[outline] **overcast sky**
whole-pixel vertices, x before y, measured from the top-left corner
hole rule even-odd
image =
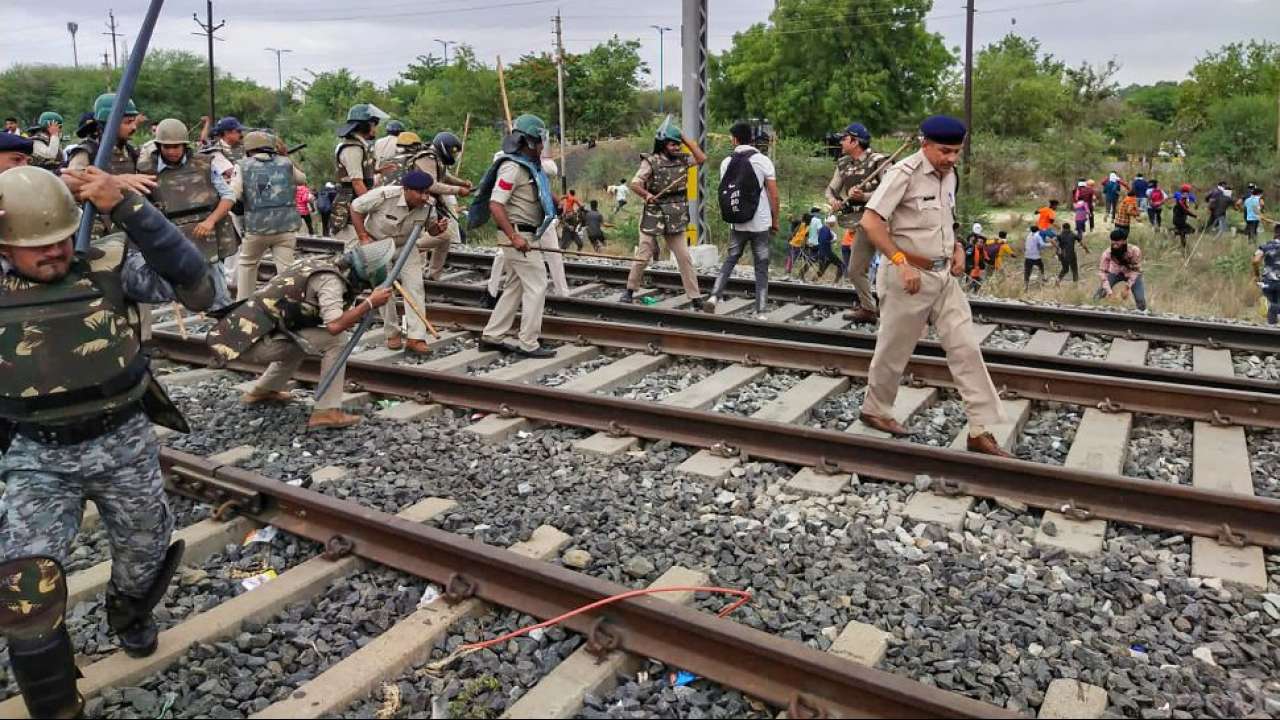
[[[666,34],[666,82],[677,83],[680,52],[680,0],[474,0],[353,2],[341,0],[215,0],[214,21],[227,20],[215,49],[218,69],[274,86],[276,79],[275,57],[266,47],[292,49],[283,57],[284,79],[344,66],[383,85],[418,54],[443,52],[435,38],[469,44],[489,63],[499,54],[509,62],[524,53],[552,49],[552,17],[558,8],[563,14],[566,49],[580,52],[614,35],[642,40],[642,58],[650,64],[655,86],[660,65],[656,24],[676,29]],[[1280,0],[977,0],[976,43],[978,49],[1011,31],[1040,38],[1046,50],[1071,63],[1119,60],[1121,84],[1182,79],[1197,58],[1225,43],[1275,35],[1280,25]],[[21,62],[71,63],[72,51],[67,21],[80,24],[77,41],[81,63],[100,63],[112,45],[106,35],[107,7],[113,7],[123,42],[132,45],[147,4],[142,0],[61,0],[32,3],[0,2],[0,69]],[[206,52],[205,40],[191,14],[205,14],[204,0],[166,0],[152,46]],[[767,18],[773,0],[710,0],[710,41],[713,52],[728,48],[734,33]],[[952,48],[963,45],[965,0],[937,0],[927,22]],[[891,7],[894,0],[865,0],[870,5]]]

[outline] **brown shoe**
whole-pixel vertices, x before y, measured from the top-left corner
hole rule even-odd
[[[903,437],[910,436],[911,432],[899,422],[892,418],[884,418],[864,413],[860,413],[859,419],[865,425],[869,427],[894,436]]]
[[[403,336],[399,333],[387,335],[385,344],[387,349],[395,351],[403,350],[404,346]]]
[[[878,322],[878,314],[874,311],[868,310],[862,307],[857,308],[847,311],[842,315],[843,319],[861,323],[873,323]]]
[[[359,416],[345,413],[338,409],[315,410],[308,421],[308,429],[346,428],[361,423],[363,418]]]
[[[414,339],[409,339],[405,345],[405,349],[407,353],[426,355],[431,353],[431,350],[425,341],[426,340]]]
[[[1014,456],[1002,448],[989,431],[978,436],[969,436],[967,440],[967,449],[972,452],[1007,458],[1013,458]]]
[[[283,391],[255,391],[245,392],[240,399],[241,404],[247,405],[270,404],[284,404],[292,402],[293,398],[290,393]]]

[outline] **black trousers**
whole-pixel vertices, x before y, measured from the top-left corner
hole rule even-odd
[[[1075,254],[1069,255],[1060,255],[1059,258],[1061,265],[1060,271],[1057,280],[1061,281],[1067,274],[1069,270],[1071,274],[1073,282],[1077,282],[1079,278],[1078,264],[1078,260]]]
[[[1046,276],[1046,272],[1044,263],[1042,259],[1024,259],[1024,285],[1029,285],[1029,281],[1034,268],[1039,267],[1043,279]]]
[[[312,218],[310,214],[306,214],[301,216],[308,230],[308,234],[315,235],[314,226],[313,228]]]

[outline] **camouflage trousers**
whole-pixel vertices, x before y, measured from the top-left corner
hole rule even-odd
[[[48,555],[65,564],[80,526],[85,500],[93,499],[109,538],[112,556],[111,583],[123,594],[136,597],[145,594],[156,577],[169,544],[174,520],[166,501],[159,459],[159,446],[151,422],[142,412],[124,425],[97,438],[74,445],[47,445],[16,435],[8,452],[0,460],[0,478],[6,485],[0,504],[0,551],[4,560],[33,555]]]
[[[350,205],[354,197],[354,189],[349,185],[344,184],[339,186],[338,190],[333,201],[330,217],[330,229],[328,234],[332,237],[336,237],[340,231],[346,228],[350,221]]]

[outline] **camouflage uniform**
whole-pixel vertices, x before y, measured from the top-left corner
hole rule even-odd
[[[693,156],[683,153],[672,159],[661,153],[655,153],[645,157],[632,183],[644,186],[645,190],[656,197],[642,208],[636,257],[639,261],[633,262],[627,283],[628,290],[638,290],[645,270],[653,257],[661,254],[657,239],[660,235],[676,261],[687,296],[692,299],[701,299],[701,294],[689,254],[685,235],[689,220],[687,180],[689,168],[693,165]]]
[[[343,138],[335,148],[335,161],[337,177],[339,181],[338,193],[334,199],[330,217],[331,233],[335,236],[350,223],[350,205],[355,196],[352,180],[361,179],[364,183],[366,192],[374,187],[375,171],[375,159],[368,142],[358,136],[352,135]],[[358,148],[361,153],[360,167],[361,177],[356,177],[349,171],[343,161],[344,152],[349,148]]]
[[[862,308],[872,313],[877,310],[867,273],[876,250],[859,225],[866,205],[846,201],[854,187],[862,187],[867,201],[880,183],[880,176],[871,177],[878,170],[882,170],[887,156],[867,149],[857,160],[844,153],[838,160],[833,176],[826,189],[827,199],[836,213],[838,223],[841,228],[855,230],[856,234],[852,248],[847,275],[854,284]]]

